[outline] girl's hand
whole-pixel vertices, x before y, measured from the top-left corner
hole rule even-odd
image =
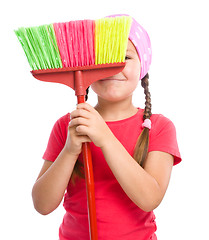
[[[64,149],[66,150],[70,153],[77,156],[81,153],[82,149],[82,143],[87,142],[91,142],[91,141],[88,136],[80,134],[76,131],[76,127],[78,126],[73,126],[70,121],[70,123],[68,129],[68,134]]]
[[[72,119],[69,126],[75,130],[74,134],[77,136],[84,136],[88,137],[90,141],[94,142],[95,145],[101,148],[108,141],[114,136],[109,128],[101,116],[93,107],[86,103],[82,103],[77,105],[77,109],[71,113],[71,119]]]

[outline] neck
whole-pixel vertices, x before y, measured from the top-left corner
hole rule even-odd
[[[98,102],[95,108],[98,111],[105,121],[116,121],[128,118],[136,114],[138,110],[133,104],[132,101],[132,96],[130,96],[130,98],[123,100],[115,102],[110,102],[100,98],[99,96],[98,98]]]

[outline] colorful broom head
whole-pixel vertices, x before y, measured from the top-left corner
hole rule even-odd
[[[44,25],[36,27],[20,28],[15,32],[23,48],[32,70],[47,69],[54,69],[66,67],[72,67],[94,65],[119,62],[124,62],[129,34],[132,21],[132,18],[128,16],[121,16],[119,17],[113,17],[96,20],[87,20],[73,21],[62,23],[56,23],[48,25]]]

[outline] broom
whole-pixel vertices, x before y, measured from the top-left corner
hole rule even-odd
[[[96,20],[85,20],[73,21],[61,23],[57,23],[35,27],[21,28],[14,31],[21,44],[32,69],[31,73],[37,79],[42,81],[60,83],[68,86],[75,90],[75,94],[79,103],[85,102],[86,89],[95,81],[112,76],[122,71],[125,66],[125,57],[127,45],[132,19],[127,16],[122,16],[118,17],[104,18]],[[98,240],[96,217],[94,186],[93,172],[91,152],[89,143],[84,143],[82,146],[86,184],[89,222],[90,234],[90,239],[94,240]]]

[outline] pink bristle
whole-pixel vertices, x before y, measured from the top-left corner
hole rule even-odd
[[[88,20],[87,20],[83,22],[84,28],[85,30],[83,34],[84,34],[84,36],[83,40],[84,40],[83,44],[85,51],[85,60],[87,65],[90,65],[95,64],[95,60],[94,43],[94,21]]]
[[[94,50],[94,32],[92,27],[94,22],[89,20],[85,20],[87,21],[83,22],[84,28],[87,31],[84,31],[84,40],[83,44],[85,51],[85,55],[84,53],[86,65],[91,65],[95,63]]]
[[[64,43],[63,41],[64,45],[63,47],[65,51],[65,56],[66,66],[69,66],[69,53],[68,55],[69,51],[67,41],[67,36],[66,27],[66,23],[62,24],[61,23],[61,28],[62,28]]]
[[[74,57],[74,66],[79,66],[79,45],[80,43],[81,45],[80,40],[77,35],[78,35],[77,31],[78,31],[77,21],[76,21],[74,22],[73,23],[73,41],[74,39],[73,43]]]
[[[79,21],[72,21],[65,23],[55,23],[54,26],[55,32],[60,53],[62,61],[64,67],[68,67],[85,66],[95,64],[94,41],[94,31],[95,25],[93,20],[83,20]]]
[[[94,38],[95,32],[95,21],[90,21],[91,26],[90,30],[91,32],[92,33],[87,35],[90,36],[88,44],[90,49],[89,53],[90,55],[89,60],[90,58],[90,65],[93,64],[95,64],[95,36]]]
[[[70,64],[69,63],[68,48],[66,40],[66,28],[65,23],[54,23],[54,28],[58,45],[62,62],[64,67],[66,67]]]
[[[67,38],[68,49],[69,59],[69,66],[72,66],[73,68],[74,60],[73,45],[72,30],[72,22],[67,22],[66,25]]]
[[[83,21],[82,24],[82,33],[83,37],[82,42],[83,42],[82,46],[83,44],[83,50],[82,48],[83,52],[83,61],[84,65],[88,65],[88,46],[86,44],[86,32],[88,31],[88,27],[86,30],[86,21]]]
[[[83,42],[84,38],[83,40],[83,35],[84,31],[82,21],[77,21],[76,23],[77,25],[77,29],[79,29],[75,32],[77,32],[77,38],[79,43],[78,46],[78,65],[80,66],[84,66],[84,49]]]

